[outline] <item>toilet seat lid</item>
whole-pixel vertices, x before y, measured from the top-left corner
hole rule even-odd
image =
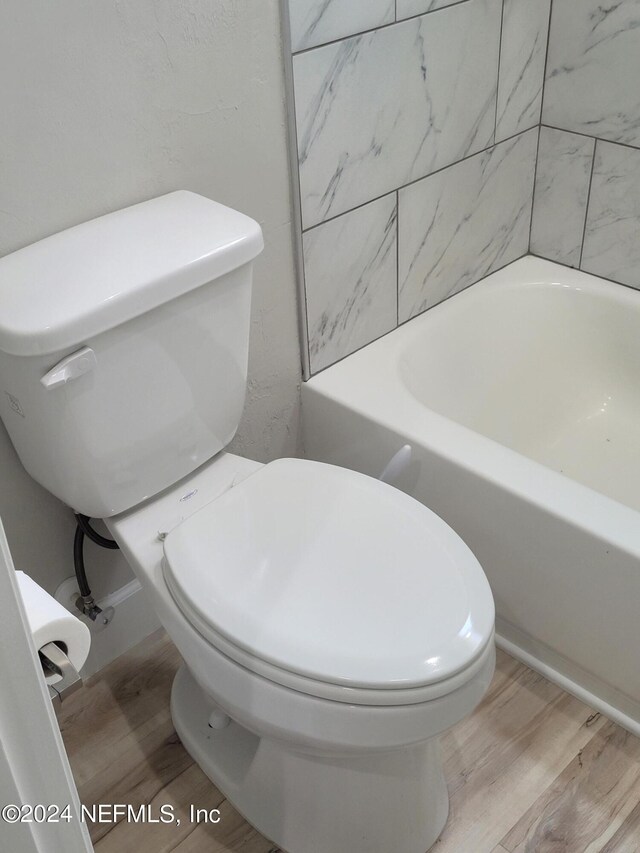
[[[450,677],[474,663],[490,641],[494,625],[494,605],[488,582],[476,558],[454,531],[429,509],[393,487],[352,471],[325,464],[293,459],[283,459],[270,463],[179,524],[165,537],[163,572],[179,608],[197,626],[211,626],[207,636],[214,645],[217,635],[250,655],[292,673],[336,685],[377,689],[403,689],[427,685]]]

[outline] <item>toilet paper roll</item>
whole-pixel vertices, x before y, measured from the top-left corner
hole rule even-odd
[[[90,649],[91,635],[87,626],[66,609],[28,576],[21,571],[16,571],[16,576],[22,597],[30,630],[37,650],[52,641],[61,646],[77,672],[84,665]]]

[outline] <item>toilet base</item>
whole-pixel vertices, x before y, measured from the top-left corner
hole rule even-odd
[[[225,728],[216,730],[207,725],[214,703],[202,692],[184,664],[177,673],[172,689],[171,712],[176,731],[189,754],[238,811],[262,834],[289,853],[424,853],[434,844],[445,825],[448,813],[448,796],[439,753],[439,744],[435,738],[418,746],[392,751],[337,755],[298,751],[283,742],[258,737],[233,721]]]

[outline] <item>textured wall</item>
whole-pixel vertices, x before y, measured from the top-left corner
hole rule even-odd
[[[256,217],[264,229],[266,249],[256,268],[248,401],[234,449],[262,460],[298,451],[299,353],[293,261],[279,8],[277,0],[55,0],[3,0],[0,11],[0,255],[78,222],[179,187],[194,190]],[[0,431],[0,463],[3,473],[0,510],[16,562],[51,590],[72,571],[71,553],[73,528],[70,512],[32,482],[20,467],[3,429]],[[118,586],[128,573],[112,554],[91,554],[92,575],[98,592]]]
[[[598,0],[554,0],[552,13],[532,230],[531,248],[534,253],[628,285],[640,287],[640,88],[640,0],[619,0],[605,4]]]
[[[288,0],[290,23],[309,354],[312,373],[322,369],[487,274],[525,254],[528,250],[535,162],[540,115],[550,0],[396,0]]]

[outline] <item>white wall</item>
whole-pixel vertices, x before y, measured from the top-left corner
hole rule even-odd
[[[32,0],[2,0],[0,14],[0,256],[81,221],[179,187],[199,192],[251,215],[262,224],[267,248],[256,269],[248,399],[244,419],[232,449],[261,460],[297,452],[300,371],[282,68],[278,0]],[[72,572],[73,521],[70,512],[36,485],[21,469],[3,429],[0,435],[0,511],[16,563],[50,590]],[[90,551],[90,574],[98,593],[117,587],[128,573],[118,555]]]

